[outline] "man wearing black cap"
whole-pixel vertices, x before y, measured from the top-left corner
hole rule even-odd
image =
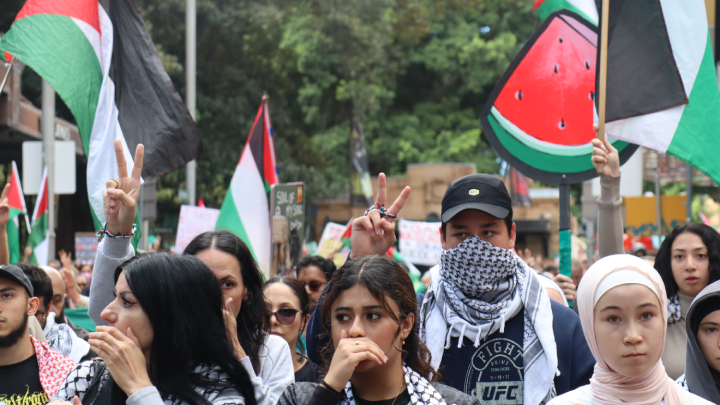
[[[37,311],[39,302],[34,293],[31,282],[19,267],[12,265],[0,266],[0,403],[11,404],[45,404],[56,393],[66,376],[77,364],[54,351],[46,344],[33,338],[28,332],[28,318]]]
[[[449,187],[442,201],[441,228],[443,253],[440,265],[432,269],[432,284],[426,295],[419,320],[421,337],[432,354],[432,365],[440,371],[443,382],[491,404],[542,404],[557,395],[587,384],[593,372],[594,360],[585,342],[578,316],[571,310],[549,300],[534,272],[516,255],[509,250],[514,247],[516,237],[512,214],[511,199],[503,182],[498,177],[482,174],[472,174],[454,181]],[[353,222],[351,258],[384,253],[395,241],[393,221],[407,199],[410,191],[407,187],[390,208],[385,210],[386,195],[384,175],[380,174],[377,202],[366,214]],[[317,343],[314,333],[319,327],[311,325],[308,331],[308,350]]]

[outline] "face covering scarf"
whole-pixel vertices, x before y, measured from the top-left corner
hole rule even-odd
[[[423,377],[403,363],[404,377],[408,392],[410,395],[410,403],[414,405],[446,405],[446,403],[437,390],[430,384],[428,380]],[[345,396],[341,401],[339,405],[355,405],[354,395],[352,389],[352,385],[349,380],[344,390]]]
[[[637,272],[653,286],[659,301],[664,324],[666,329],[668,313],[668,307],[664,283],[655,269],[647,261],[632,255],[625,254],[608,256],[598,261],[590,267],[584,276],[577,293],[579,313],[585,337],[591,351],[596,360],[594,374],[590,381],[590,386],[594,405],[617,405],[631,403],[641,405],[659,405],[663,400],[666,405],[692,404],[693,400],[683,389],[667,376],[661,359],[641,376],[627,377],[612,370],[600,354],[594,328],[595,304],[604,292],[628,282],[618,278],[612,285],[603,284],[603,280],[616,271],[629,270]],[[663,346],[665,337],[665,330],[663,330]],[[602,285],[603,290],[598,289]]]
[[[536,275],[517,255],[506,249],[496,247],[473,235],[456,247],[443,251],[440,264],[440,280],[434,280],[425,296],[420,315],[420,336],[432,354],[431,364],[435,369],[439,368],[444,350],[450,347],[451,337],[458,337],[458,347],[462,346],[463,338],[468,337],[477,348],[483,339],[497,331],[504,333],[505,322],[524,310],[523,364],[524,368],[525,404],[541,404],[555,396],[553,381],[558,367],[557,351],[553,333],[551,304]]]
[[[684,380],[690,392],[716,404],[720,403],[720,391],[718,383],[720,379],[720,374],[708,365],[697,341],[697,335],[698,329],[704,317],[715,310],[720,310],[720,280],[705,287],[695,298],[687,313],[686,327],[688,339],[685,370]]]

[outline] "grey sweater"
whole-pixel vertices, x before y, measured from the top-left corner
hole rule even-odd
[[[256,375],[248,355],[240,360],[251,378],[258,405],[274,405],[282,394],[286,387],[294,382],[294,368],[290,350],[286,341],[278,336],[268,335],[259,353],[261,363],[260,375]],[[107,325],[107,322],[101,319],[100,315],[103,309],[113,300],[114,284],[114,273],[116,268],[134,256],[134,250],[129,239],[105,238],[98,245],[92,281],[88,314],[96,325]]]
[[[622,199],[620,196],[620,177],[614,177],[607,175],[600,175],[601,193],[597,201],[598,205],[598,258],[602,258],[611,255],[624,253],[623,240],[624,229],[622,215]]]

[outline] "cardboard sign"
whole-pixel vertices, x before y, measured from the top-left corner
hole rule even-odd
[[[271,186],[271,199],[270,203],[272,220],[272,254],[271,275],[284,275],[298,263],[302,255],[305,226],[305,211],[304,184],[300,182],[295,183],[279,184]]]
[[[191,242],[193,238],[203,232],[214,230],[220,211],[221,210],[210,208],[202,208],[194,206],[182,205],[181,207],[177,233],[176,240],[176,253],[182,253],[187,245]]]
[[[440,230],[441,222],[424,222],[404,220],[400,220],[399,225],[399,250],[408,261],[414,264],[433,266],[439,263],[442,251]]]
[[[98,243],[95,233],[91,232],[75,232],[75,259],[82,264],[93,264],[95,260]]]
[[[626,233],[630,236],[653,236],[658,234],[656,197],[625,197],[624,201],[626,208],[626,222],[625,227]],[[668,196],[661,196],[662,234],[667,235],[679,224],[685,223],[686,209],[684,205],[686,198],[685,196],[676,195]]]

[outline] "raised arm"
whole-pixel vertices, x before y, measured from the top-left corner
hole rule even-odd
[[[110,179],[106,181],[106,189],[103,194],[104,213],[107,223],[107,230],[113,235],[128,235],[132,233],[136,210],[136,203],[140,196],[141,176],[143,163],[144,149],[142,144],[138,145],[135,154],[134,165],[130,176],[128,176],[127,166],[120,140],[115,140],[114,146],[118,170],[118,180]],[[134,255],[134,251],[130,243],[130,239],[114,238],[105,236],[98,246],[90,291],[89,314],[96,325],[104,325],[108,324],[100,316],[101,312],[113,299],[115,269]]]
[[[596,169],[599,163],[604,164],[603,172],[600,176],[601,192],[598,202],[598,254],[599,258],[614,254],[624,254],[623,240],[624,227],[622,217],[622,199],[620,195],[620,161],[618,151],[612,145],[606,136],[604,144],[598,139],[593,139],[593,152],[592,161]]]

